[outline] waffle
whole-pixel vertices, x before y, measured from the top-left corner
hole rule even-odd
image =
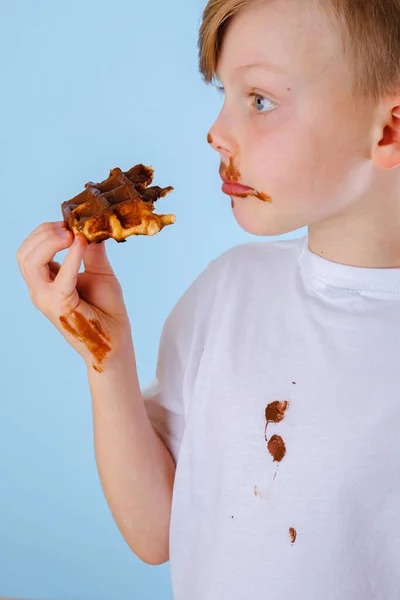
[[[61,207],[64,220],[71,231],[75,234],[80,233],[84,234],[89,243],[99,243],[111,237],[118,242],[125,242],[127,237],[134,235],[145,235],[149,236],[157,234],[166,226],[173,224],[177,218],[172,214],[162,215],[154,214],[154,203],[174,189],[170,186],[165,188],[155,186],[147,187],[152,183],[154,172],[152,167],[139,164],[124,172],[118,167],[111,169],[107,179],[99,183],[88,182],[84,185],[85,190],[71,199],[62,203]]]

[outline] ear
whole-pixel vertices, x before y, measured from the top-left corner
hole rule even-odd
[[[381,129],[381,138],[372,150],[372,158],[374,165],[381,169],[388,170],[400,166],[400,98],[396,98],[396,102],[389,105],[385,111],[385,115]]]

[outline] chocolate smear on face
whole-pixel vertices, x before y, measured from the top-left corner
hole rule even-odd
[[[207,137],[207,141],[210,145],[211,144],[213,143],[213,139],[211,134],[209,133],[208,133]]]
[[[106,342],[110,342],[110,338],[103,330],[99,321],[94,319],[87,320],[85,316],[78,311],[73,311],[68,317],[64,316],[59,317],[61,323],[65,330],[75,337],[79,341],[85,344],[89,351],[93,356],[98,365],[93,364],[93,368],[99,373],[104,372],[100,366],[111,349],[110,345]]]
[[[290,405],[289,401],[275,401],[269,404],[268,404],[265,410],[265,418],[266,422],[265,429],[265,441],[268,441],[266,435],[268,423],[272,423],[277,424],[284,420],[286,412]]]
[[[229,163],[229,167],[226,170],[225,174],[226,178],[233,182],[239,182],[241,175],[234,165],[234,159],[231,155]]]
[[[239,170],[235,168],[234,161],[234,157],[231,156],[229,160],[229,165],[228,167],[224,164],[221,165],[220,172],[221,176],[233,183],[239,183],[241,176]],[[241,197],[254,196],[263,201],[268,202],[272,202],[272,198],[268,195],[262,192],[258,192],[258,191],[254,189],[250,189],[247,191],[242,193],[238,193],[234,196]]]
[[[292,545],[295,543],[297,537],[297,533],[295,529],[292,526],[289,530],[289,535]]]
[[[267,446],[270,453],[273,458],[273,462],[281,462],[284,457],[286,453],[286,447],[284,442],[281,436],[277,435],[273,435],[268,442]]]
[[[257,190],[251,190],[244,192],[235,194],[235,196],[240,197],[254,196],[260,200],[264,201],[265,202],[272,202],[272,198],[266,194],[262,192],[258,192]]]

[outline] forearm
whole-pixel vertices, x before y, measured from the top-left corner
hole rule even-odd
[[[153,564],[159,564],[168,560],[169,530],[175,465],[166,447],[154,430],[147,416],[138,381],[133,345],[127,343],[127,349],[119,360],[114,359],[112,364],[104,364],[104,373],[96,373],[92,367],[87,368],[93,404],[94,436],[97,466],[104,493],[115,520],[123,536],[136,555],[144,561]]]

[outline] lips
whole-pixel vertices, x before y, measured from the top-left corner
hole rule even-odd
[[[248,195],[254,193],[254,189],[250,187],[241,185],[237,183],[228,181],[224,181],[222,187],[222,191],[226,194],[236,196],[241,196]]]
[[[255,192],[254,188],[237,183],[237,177],[235,177],[235,180],[228,178],[223,169],[220,172],[221,178],[223,182],[222,189],[223,192],[229,195],[243,196],[248,195],[256,193]]]

